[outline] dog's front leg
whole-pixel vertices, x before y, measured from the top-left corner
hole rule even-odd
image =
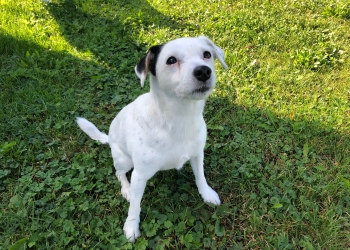
[[[196,184],[201,195],[205,203],[206,202],[211,203],[216,205],[220,205],[221,202],[219,197],[217,193],[208,185],[205,177],[204,174],[203,162],[204,158],[204,153],[202,152],[197,156],[190,159],[190,162],[195,176]]]
[[[133,242],[141,235],[139,230],[140,214],[141,209],[140,206],[141,201],[145,188],[148,179],[141,175],[135,169],[132,173],[130,185],[130,205],[127,218],[123,228],[125,235],[129,242]]]

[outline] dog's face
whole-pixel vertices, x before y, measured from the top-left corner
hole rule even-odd
[[[156,81],[155,86],[159,87],[163,92],[183,98],[196,99],[204,99],[211,93],[215,85],[214,59],[217,58],[224,67],[227,68],[224,59],[224,53],[221,49],[214,45],[212,41],[205,37],[200,37],[196,38],[182,38],[171,41],[165,44],[152,47],[144,58],[142,58],[135,68],[135,71],[141,80],[142,86],[148,72],[152,74],[152,78]]]

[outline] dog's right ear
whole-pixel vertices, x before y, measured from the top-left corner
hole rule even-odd
[[[158,57],[163,45],[158,45],[151,47],[148,52],[147,55],[142,58],[135,67],[135,71],[136,75],[140,78],[140,82],[142,87],[144,86],[144,83],[148,73],[149,72],[155,76],[156,76],[156,65]]]

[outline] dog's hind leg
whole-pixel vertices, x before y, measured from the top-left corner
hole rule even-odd
[[[116,170],[116,175],[118,179],[121,183],[121,192],[123,197],[128,201],[130,201],[130,184],[126,176],[126,174],[118,174]]]
[[[133,163],[131,159],[126,155],[122,152],[117,144],[110,144],[112,153],[113,161],[114,166],[116,171],[115,174],[120,182],[121,182],[121,192],[123,197],[128,201],[130,201],[130,184],[126,176],[127,172],[132,169],[133,165]]]

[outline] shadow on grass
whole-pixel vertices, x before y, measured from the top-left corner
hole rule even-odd
[[[208,131],[208,135],[205,153],[205,164],[208,178],[213,186],[217,188],[223,197],[224,203],[236,203],[232,198],[237,194],[247,194],[247,190],[259,192],[258,184],[263,179],[273,186],[275,185],[274,180],[293,180],[309,188],[324,188],[327,183],[338,186],[342,191],[338,194],[334,194],[334,198],[346,193],[347,188],[341,178],[343,176],[349,179],[350,155],[350,135],[338,131],[332,128],[325,128],[322,124],[303,120],[293,120],[285,118],[278,118],[276,114],[267,109],[260,109],[236,105],[233,98],[210,97],[207,102],[204,113]],[[190,169],[188,167],[184,174],[190,173],[191,177],[187,179],[193,184],[192,188],[196,189]],[[350,202],[349,192],[345,198]],[[321,178],[324,185],[318,185]],[[161,179],[168,174],[162,173]],[[176,185],[169,185],[176,190]],[[173,192],[170,196],[176,195]],[[232,188],[236,190],[232,193]]]
[[[100,246],[123,245],[122,224],[127,212],[127,203],[119,196],[119,185],[114,175],[109,148],[97,145],[84,135],[80,136],[73,118],[82,113],[95,118],[97,126],[106,131],[116,112],[144,91],[138,85],[132,69],[138,56],[135,50],[146,50],[136,45],[131,29],[133,21],[124,23],[125,18],[95,16],[82,11],[69,1],[49,4],[50,12],[60,24],[62,32],[69,42],[80,50],[89,51],[110,65],[120,61],[120,52],[126,53],[123,58],[134,58],[127,63],[125,72],[108,68],[103,65],[81,60],[63,52],[54,52],[30,42],[0,33],[1,81],[1,112],[0,138],[1,144],[0,159],[4,166],[0,173],[4,227],[0,231],[6,237],[5,247],[28,235],[38,247],[49,243],[60,248],[75,245]],[[279,118],[271,111],[235,105],[234,98],[222,98],[210,97],[205,108],[205,117],[208,127],[208,141],[205,153],[206,175],[211,186],[217,191],[231,213],[218,218],[211,217],[215,209],[202,205],[191,170],[187,167],[179,173],[172,171],[160,172],[150,182],[145,192],[141,225],[150,224],[151,219],[158,220],[157,213],[167,215],[172,224],[185,223],[185,227],[205,236],[209,244],[233,245],[237,243],[254,248],[263,247],[255,244],[256,231],[271,246],[282,247],[276,243],[282,237],[290,248],[306,235],[316,244],[328,238],[340,242],[349,228],[341,219],[349,217],[350,197],[340,176],[349,179],[349,154],[350,136],[316,123]],[[143,21],[153,23],[152,18],[159,14],[144,1],[140,6],[117,1],[137,13],[141,8]],[[166,227],[161,225],[156,235],[147,238],[156,241],[156,237],[168,237],[172,247],[178,243],[185,230],[165,236]],[[213,229],[218,220],[225,227],[227,235],[222,244]],[[4,142],[16,141],[12,148],[4,148]],[[156,24],[172,22],[168,17],[160,15],[163,20]],[[61,222],[68,220],[74,225],[69,227]],[[332,223],[333,212],[337,221]],[[106,29],[98,31],[104,24]]]
[[[146,1],[129,1],[125,0],[111,1],[77,1],[63,0],[55,2],[48,3],[47,8],[58,23],[61,30],[62,34],[71,45],[84,52],[89,51],[102,61],[110,63],[112,65],[116,66],[123,62],[119,60],[125,60],[123,53],[124,49],[146,52],[144,46],[139,46],[135,40],[143,30],[141,29],[164,28],[176,29],[179,27],[178,23],[169,17],[162,14],[156,10]]]
[[[7,136],[12,137],[12,140],[16,140],[16,136],[24,136],[23,131],[30,128],[28,123],[37,123],[48,118],[57,112],[61,116],[66,116],[68,112],[74,110],[72,100],[67,99],[68,90],[73,88],[76,84],[81,85],[91,73],[87,70],[93,63],[83,61],[66,53],[47,50],[39,45],[26,40],[21,40],[5,33],[0,33],[0,40],[2,41],[0,49],[1,67],[1,78],[0,83],[3,90],[0,94],[1,98],[1,109],[0,113],[6,117],[6,123],[1,123],[1,132],[8,132]],[[92,67],[99,67],[96,64]]]
[[[181,214],[191,211],[188,219],[200,223],[205,217],[206,225],[218,225],[214,216],[218,216],[220,223],[225,227],[227,244],[261,249],[262,243],[254,240],[257,234],[263,239],[266,245],[277,249],[283,246],[290,249],[300,248],[306,241],[315,246],[322,245],[343,247],[346,242],[342,239],[349,237],[348,212],[350,205],[350,192],[343,178],[350,179],[349,168],[350,159],[349,154],[350,136],[339,132],[331,128],[324,128],[320,123],[301,120],[297,121],[278,117],[271,111],[236,105],[233,98],[210,97],[205,108],[205,120],[207,121],[208,135],[205,153],[205,169],[208,182],[219,194],[224,205],[214,209],[199,205],[202,201],[194,181],[194,177],[190,167],[186,165],[181,171],[173,171],[158,172],[147,187],[143,200],[142,215],[142,223],[148,223],[153,218],[152,213],[166,214],[170,212]]]
[[[147,48],[136,43],[134,39],[142,27],[168,27],[175,28],[179,25],[170,18],[158,12],[145,1],[95,1],[91,2],[79,1],[62,1],[49,2],[45,4],[50,13],[58,23],[62,34],[70,44],[82,52],[91,52],[100,63],[85,60],[81,60],[67,53],[52,51],[30,41],[18,39],[2,31],[0,33],[0,53],[2,73],[0,82],[4,90],[2,94],[1,111],[9,124],[1,124],[2,132],[4,132],[4,141],[15,140],[16,136],[31,138],[36,137],[37,128],[32,128],[30,135],[22,132],[28,128],[28,124],[34,122],[46,122],[45,127],[52,126],[67,128],[77,115],[88,110],[95,116],[104,115],[109,111],[113,117],[115,111],[122,108],[122,103],[127,103],[143,92],[139,87],[135,87],[138,82],[134,74],[133,69],[138,60],[143,56]],[[24,114],[19,116],[15,114]]]
[[[130,102],[138,94],[132,90],[142,91],[138,84],[116,86],[108,80],[122,81],[115,71],[106,71],[105,67],[80,60],[64,53],[51,52],[39,46],[4,35],[1,39],[8,43],[2,64],[9,69],[1,72],[1,117],[0,137],[1,143],[15,141],[17,145],[0,152],[0,158],[4,165],[0,176],[3,202],[0,207],[4,212],[4,226],[0,231],[6,237],[5,246],[10,245],[27,235],[39,247],[49,243],[58,246],[77,245],[124,246],[122,226],[127,213],[127,203],[121,198],[119,184],[113,173],[113,168],[109,148],[98,145],[84,135],[79,136],[80,132],[73,119],[81,112],[97,119],[97,126],[106,131],[117,110]],[[160,225],[156,235],[145,238],[157,243],[157,237],[166,238],[173,247],[186,232],[176,225],[183,222],[183,228],[193,228],[194,233],[205,235],[206,247],[216,244],[240,245],[258,248],[262,245],[254,245],[255,232],[260,232],[260,236],[271,246],[278,248],[276,235],[284,240],[286,246],[293,247],[307,235],[314,244],[331,239],[340,241],[348,230],[345,221],[350,204],[348,192],[340,177],[350,178],[348,171],[350,137],[331,128],[325,128],[316,123],[278,118],[272,111],[239,106],[234,103],[234,98],[224,98],[210,97],[204,110],[208,128],[208,138],[205,153],[205,166],[208,182],[219,194],[229,213],[203,205],[196,187],[191,169],[187,166],[181,172],[171,171],[160,172],[150,180],[143,199],[141,228],[144,238],[147,224],[166,218],[174,225],[176,234],[165,236],[166,226]],[[222,243],[211,228],[218,223],[223,226],[228,234]],[[113,77],[90,82],[91,73],[89,67]],[[73,223],[71,229],[62,229],[62,216]],[[202,238],[195,238],[186,244],[191,247],[202,243]],[[116,103],[112,98],[116,92],[120,98]],[[334,212],[337,217],[337,223],[332,222]],[[101,238],[101,234],[108,234],[108,238]],[[26,51],[30,51],[30,56],[25,56]],[[75,237],[78,233],[86,237]],[[102,87],[96,87],[102,81]]]

